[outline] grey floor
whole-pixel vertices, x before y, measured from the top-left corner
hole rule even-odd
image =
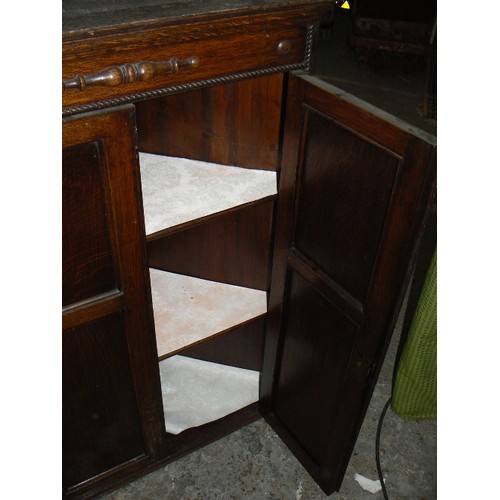
[[[383,499],[381,491],[374,494],[364,490],[354,479],[356,473],[372,480],[377,480],[375,456],[375,435],[380,414],[391,393],[393,369],[399,338],[402,318],[400,318],[343,482],[339,492],[327,497],[310,477],[269,426],[262,419],[212,444],[125,486],[103,497],[108,500],[137,499],[173,499],[177,500],[198,499],[258,499],[270,498],[287,500],[344,499]],[[373,72],[360,55],[350,50],[345,43],[346,19],[334,16],[333,36],[318,45],[316,75],[390,112],[431,133],[436,133],[436,121],[421,118],[420,109],[425,82],[425,72],[415,72],[387,70]],[[437,462],[436,421],[404,421],[389,409],[385,417],[381,438],[381,462],[389,498],[395,500],[429,500],[437,497],[436,466]]]

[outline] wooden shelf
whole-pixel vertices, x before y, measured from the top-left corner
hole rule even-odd
[[[162,359],[200,342],[267,313],[267,299],[266,292],[237,286],[214,282],[158,270],[150,269],[150,275],[158,353],[158,358]]]
[[[267,295],[265,291],[211,281],[152,268],[150,272],[153,307],[164,404],[166,431],[173,434],[214,421],[258,401],[259,395],[259,372],[176,355],[189,347],[245,324],[267,313]],[[146,231],[147,236],[191,222],[271,196],[276,195],[276,172],[248,169],[145,153],[139,153]]]
[[[276,172],[242,168],[186,159],[143,153],[139,153],[146,231],[148,235],[188,222],[271,196],[277,194]]]

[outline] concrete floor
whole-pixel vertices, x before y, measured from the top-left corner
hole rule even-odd
[[[394,362],[398,344],[402,319],[400,318],[341,488],[339,492],[327,497],[310,477],[269,426],[262,419],[210,445],[125,486],[103,497],[108,500],[186,499],[248,499],[317,500],[326,498],[353,500],[366,498],[383,499],[382,492],[373,494],[362,489],[353,477],[358,473],[372,480],[378,479],[375,458],[375,439],[378,420],[383,407],[390,396]],[[334,18],[333,36],[330,40],[320,42],[317,54],[316,75],[390,112],[431,133],[436,133],[436,122],[422,118],[419,111],[425,83],[425,72],[380,71],[374,73],[363,60],[345,45],[346,18]],[[404,421],[389,409],[385,417],[381,438],[381,462],[389,498],[396,500],[430,500],[437,497],[436,474],[436,421]]]

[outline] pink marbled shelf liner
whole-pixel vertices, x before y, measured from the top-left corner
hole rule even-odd
[[[143,153],[139,153],[146,231],[147,235],[196,219],[276,194],[277,190],[276,172],[242,168],[173,157]]]
[[[266,292],[247,288],[204,280],[154,269],[150,269],[152,296],[158,353],[159,357],[172,353],[267,312],[267,299]]]

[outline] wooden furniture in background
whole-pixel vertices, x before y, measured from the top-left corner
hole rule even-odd
[[[406,54],[421,56],[426,56],[431,53],[436,34],[436,25],[437,5],[436,0],[408,1],[387,0],[355,0],[352,4],[353,29],[349,39],[350,46],[374,52],[378,51],[382,52]]]

